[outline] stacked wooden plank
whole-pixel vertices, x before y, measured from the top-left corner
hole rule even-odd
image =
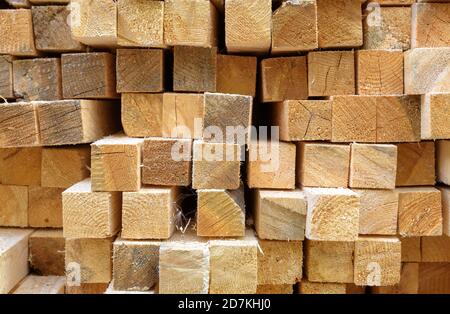
[[[0,293],[133,293],[211,294],[445,293],[450,293],[450,114],[450,3],[440,1],[272,0],[95,0],[10,1],[10,8],[0,11],[0,110]]]

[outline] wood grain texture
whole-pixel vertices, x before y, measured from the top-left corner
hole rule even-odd
[[[274,11],[272,17],[272,42],[271,53],[273,54],[312,50],[318,48],[317,12],[317,5],[315,0],[303,0],[301,1],[283,1],[281,6]]]
[[[196,227],[198,236],[211,237],[240,237],[245,235],[245,208],[244,189],[242,186],[240,189],[231,191],[223,190],[198,190],[197,213],[197,223]]]
[[[250,230],[245,237],[234,240],[210,240],[210,286],[209,293],[214,294],[228,294],[232,293],[239,294],[251,293],[252,294],[256,293],[258,268],[257,265],[257,253],[258,241]]]
[[[363,49],[400,49],[404,51],[409,49],[411,44],[411,7],[404,6],[402,7],[391,7],[367,8],[363,13],[364,18],[363,22],[364,42]]]
[[[450,3],[416,3],[412,5],[412,48],[425,47],[445,47],[450,46],[450,27],[449,23],[450,13]]]
[[[63,233],[62,229],[42,229],[34,232],[29,239],[29,257],[30,267],[33,272],[39,275],[48,276],[65,276],[65,271],[64,259],[65,257],[65,240],[63,237]]]
[[[157,93],[158,94],[135,93],[122,93],[121,106],[121,116],[122,124],[125,134],[130,137],[160,136],[162,135],[163,111],[163,94]]]
[[[438,93],[436,94],[427,94],[422,96],[421,103],[421,139],[450,139],[450,126],[448,122],[450,118],[450,93]]]
[[[165,188],[153,187],[145,187],[136,192],[123,192],[122,215],[122,232],[121,236],[126,239],[167,239],[171,237],[175,229],[176,220],[178,216],[178,192],[176,188],[170,187]]]
[[[6,99],[10,99],[14,98],[13,81],[13,63],[14,57],[7,55],[0,55],[0,95]]]
[[[266,285],[258,285],[256,294],[293,294],[293,285],[288,284],[278,285],[273,285],[270,284]]]
[[[372,287],[371,293],[376,294],[418,294],[419,278],[419,263],[402,263],[400,282],[397,284],[392,286]]]
[[[318,39],[320,48],[349,47],[360,47],[363,43],[362,21],[361,0],[317,0],[318,31],[319,33]]]
[[[307,199],[307,205],[306,236],[309,240],[326,241],[353,241],[357,239],[359,228],[359,208],[360,204],[359,195],[348,189],[324,188],[304,188]]]
[[[306,241],[305,260],[305,269],[308,280],[312,282],[322,282],[345,283],[353,283],[354,279],[354,268],[353,264],[354,242],[343,242],[313,241]]]
[[[107,238],[116,234],[120,229],[121,217],[121,202],[122,198],[120,193],[106,192],[92,192],[90,179],[85,179],[66,190],[62,193],[63,217],[64,237],[69,238]]]
[[[258,190],[255,191],[254,202],[254,208],[253,213],[255,221],[255,229],[259,239],[270,240],[293,241],[304,241],[306,219],[307,205],[305,196],[303,192],[299,190],[290,191],[278,190]]]
[[[401,242],[402,262],[420,262],[421,260],[421,238],[419,237],[404,237],[400,238]]]
[[[111,134],[120,129],[119,115],[120,109],[117,103],[109,101],[89,100],[64,100],[62,101],[55,101],[39,102],[37,105],[37,114],[39,118],[40,133],[41,143],[46,146],[80,144],[93,142],[103,137]]]
[[[164,90],[164,52],[160,49],[116,49],[116,71],[117,91],[118,93],[143,92],[160,92]],[[149,3],[160,1],[147,1]]]
[[[355,276],[354,281],[356,285],[375,286],[388,286],[400,283],[401,269],[401,244],[397,237],[359,237],[355,243],[354,264],[355,268],[354,275]]]
[[[405,94],[414,95],[439,92],[450,92],[450,47],[446,47],[444,48],[418,48],[405,52],[404,67],[405,65]]]
[[[257,58],[253,56],[241,56],[218,54],[217,57],[217,67],[216,86],[217,92],[221,93],[245,95],[255,97],[256,93],[257,69]]]
[[[36,107],[35,103],[20,103],[8,104],[0,104],[0,116],[2,117],[0,120],[0,147],[12,147],[35,146],[40,144],[39,129]]]
[[[419,263],[419,294],[450,294],[450,268],[449,263]]]
[[[86,49],[84,45],[72,38],[70,26],[67,22],[70,18],[70,10],[68,6],[50,5],[46,5],[44,6],[33,6],[31,10],[32,13],[33,27],[35,38],[36,50],[48,52],[71,52],[82,51]],[[43,4],[51,3],[48,1]],[[69,1],[65,1],[67,4]]]
[[[108,287],[108,283],[81,283],[80,285],[74,286],[70,286],[66,284],[66,294],[75,294],[88,295],[105,294]]]
[[[47,188],[34,186],[30,186],[28,194],[29,202],[28,213],[29,225],[32,227],[49,228],[60,228],[63,226],[62,215],[62,200],[61,193],[65,190],[60,188]]]
[[[77,98],[83,98],[81,99],[92,98],[109,99],[118,97],[116,92],[115,61],[115,56],[109,53],[103,52],[89,52],[91,53],[63,54],[61,57],[63,93],[64,99]]]
[[[344,95],[351,95],[355,94],[355,55],[353,51],[320,51],[316,52],[308,52],[308,86],[309,96],[321,96]]]
[[[297,159],[297,184],[308,187],[347,187],[349,179],[350,159],[350,145],[343,145],[299,142],[297,145],[299,155]],[[323,176],[326,172],[327,176]]]
[[[115,290],[130,291],[148,291],[157,283],[158,279],[159,248],[161,243],[157,242],[143,241],[130,241],[119,238],[113,242],[113,286]]]
[[[195,189],[225,189],[234,190],[239,188],[240,184],[240,165],[241,147],[236,144],[208,143],[196,140],[193,145],[193,170],[192,187]]]
[[[8,54],[16,56],[37,56],[38,53],[35,47],[31,9],[23,9],[13,10],[0,10],[0,24],[3,31],[0,36],[0,54]]]
[[[32,185],[37,186],[41,185],[41,171],[42,149],[39,147],[29,147],[25,148],[6,148],[0,149],[0,183],[10,185],[28,186]]]
[[[92,190],[95,191],[138,191],[141,186],[141,179],[142,149],[143,139],[125,137],[121,132],[117,134],[94,142],[91,146],[91,168]]]
[[[271,58],[262,60],[260,64],[261,80],[261,92],[262,102],[276,102],[294,99],[307,99],[308,95],[307,68],[306,59],[305,55],[296,57],[287,57]]]
[[[119,46],[138,47],[164,47],[164,11],[165,5],[164,1],[130,0],[119,0],[117,3],[117,43]]]
[[[398,220],[399,234],[404,237],[419,236],[438,236],[443,234],[443,220],[442,207],[441,192],[437,189],[433,187],[404,187],[396,189],[399,194],[399,213]]]
[[[164,36],[165,44],[169,46],[183,46],[206,47],[216,47],[218,38],[218,15],[217,10],[213,3],[209,1],[197,0],[169,0],[164,2]]]
[[[275,241],[259,240],[258,261],[258,285],[269,284],[273,285],[290,284],[292,285],[298,282],[302,279],[303,253],[302,241]]]
[[[449,236],[450,236],[450,188],[446,187],[440,187],[440,190],[442,194],[443,217],[443,234]]]
[[[404,87],[403,72],[403,50],[360,50],[356,52],[357,86],[357,93],[360,95],[402,95]]]
[[[29,202],[28,197],[28,186],[0,185],[0,203],[2,204],[0,208],[0,226],[5,227],[28,227],[28,206]]]
[[[28,275],[20,284],[14,291],[13,294],[47,294],[45,295],[54,294],[64,294],[65,290],[65,277],[61,276],[44,276]]]
[[[384,189],[395,189],[397,161],[397,146],[388,144],[361,144],[353,143],[351,146],[350,171],[349,178],[349,186],[353,188]]]
[[[431,141],[424,141],[417,143],[403,143],[397,144],[398,154],[397,163],[396,186],[407,186],[434,185],[436,180],[435,171],[435,143]]]
[[[300,284],[298,289],[298,293],[301,294],[323,294],[321,295],[330,294],[345,294],[346,290],[346,286],[345,284],[335,283],[323,283],[311,282],[307,280],[303,280]]]
[[[421,252],[422,262],[450,262],[450,237],[443,235],[445,236],[433,237],[422,237],[421,242]]]
[[[437,181],[441,182],[447,185],[450,185],[450,140],[442,140],[437,142],[437,152],[436,156],[437,162],[436,167],[437,177]]]
[[[238,52],[245,53],[264,53],[269,51],[271,46],[271,38],[272,4],[270,0],[227,0],[225,3],[225,38],[226,48],[228,53]]]
[[[295,188],[296,147],[294,143],[269,141],[252,141],[249,145],[249,159],[247,163],[247,183],[250,188],[287,189],[291,190]]]

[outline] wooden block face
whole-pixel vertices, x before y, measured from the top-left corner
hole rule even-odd
[[[101,0],[93,2],[82,0],[71,1],[71,7],[75,7],[77,11],[77,15],[75,15],[71,28],[73,38],[78,41],[90,46],[96,46],[100,47],[115,46],[117,43],[117,28],[118,22],[117,15],[117,2],[112,0]]]
[[[106,238],[115,235],[120,228],[121,193],[97,192],[92,192],[90,179],[87,179],[76,184],[62,193],[63,215],[64,237],[69,238]]]
[[[309,240],[328,241],[353,241],[357,238],[359,229],[359,209],[360,203],[359,196],[355,193],[348,189],[314,188],[304,188],[306,194],[308,207],[306,226],[306,236]]]
[[[80,287],[80,284],[93,283],[109,283],[112,278],[112,239],[66,239],[65,262],[66,267],[67,285],[69,286]]]
[[[290,191],[268,190],[257,190],[256,195],[256,207],[254,211],[255,224],[255,228],[258,235],[258,238],[268,240],[295,241],[301,241],[304,239],[307,207],[305,195],[300,190]]]
[[[9,99],[14,98],[13,83],[13,62],[14,58],[8,55],[0,55],[0,93],[4,98]],[[256,76],[256,71],[255,74]],[[255,81],[256,83],[256,78]]]
[[[0,275],[2,279],[0,282],[0,294],[6,294],[12,290],[29,272],[28,265],[28,239],[32,231],[24,229],[1,228],[0,231],[0,239],[3,239],[0,243]]]
[[[425,47],[445,47],[450,46],[450,25],[446,22],[450,15],[450,3],[417,3],[412,5],[412,48]]]
[[[210,283],[209,294],[256,294],[258,269],[257,264],[257,249],[258,243],[254,236],[248,236],[240,240],[210,240]]]
[[[164,47],[164,1],[129,0],[119,0],[117,3],[117,42],[119,46],[158,47]]]
[[[143,154],[142,180],[143,184],[170,186],[189,186],[191,183],[192,171],[191,173],[192,161],[192,140],[186,139],[175,139],[153,138],[149,138],[144,141],[142,154]]]
[[[94,142],[98,139],[116,132],[120,129],[120,123],[118,118],[120,107],[114,102],[94,100],[65,100],[63,101],[51,101],[38,103],[36,111],[39,117],[40,131],[40,137],[42,144],[47,146],[60,145],[68,145],[88,143]]]
[[[377,132],[377,142],[385,143],[386,142],[416,142],[420,141],[420,101],[419,97],[413,96],[381,96],[376,98],[377,106]]]
[[[245,95],[255,97],[256,93],[257,69],[257,58],[253,56],[245,56],[223,55],[219,54],[217,57],[217,71],[216,84],[217,92],[221,93]]]
[[[39,128],[35,104],[31,103],[16,103],[12,104],[0,104],[0,116],[5,119],[0,120],[0,147],[10,147],[33,146],[40,144],[39,133]]]
[[[273,284],[279,285],[284,284],[290,284],[292,285],[298,282],[302,279],[302,268],[303,260],[302,241],[271,241],[259,240],[258,261],[258,285]]]
[[[350,95],[355,94],[355,57],[353,51],[323,51],[319,52],[308,52],[308,82],[309,96],[321,96],[344,95]]]
[[[204,103],[203,140],[210,142],[224,142],[242,145],[246,144],[250,136],[250,129],[252,121],[252,112],[253,100],[251,96],[234,95],[214,93],[205,93]],[[233,128],[237,134],[229,134]],[[222,134],[216,134],[219,129]]]
[[[355,243],[354,267],[355,284],[362,286],[388,286],[400,283],[401,265],[401,243],[396,237],[360,237]]]
[[[398,220],[399,234],[404,237],[419,236],[437,236],[442,235],[443,231],[442,203],[440,190],[430,187],[418,187],[416,188],[398,188],[397,191],[399,194],[399,213]]]
[[[288,100],[281,103],[273,103],[271,115],[273,124],[279,126],[280,139],[284,141],[303,141],[326,140],[331,140],[331,130],[332,108],[331,101],[327,100]]]
[[[160,243],[156,242],[138,241],[130,241],[118,239],[113,242],[113,285],[115,290],[130,291],[148,291],[158,282],[158,273],[159,251]]]
[[[121,118],[124,131],[127,136],[134,137],[157,136],[162,136],[163,104],[163,94],[124,93],[121,94]]]
[[[369,3],[373,2],[378,4],[381,6],[385,6],[402,5],[410,5],[414,3],[416,1],[414,0],[370,0],[368,1]],[[426,2],[426,0],[425,1],[419,0],[417,1],[422,2]],[[436,0],[432,0],[430,1],[434,1]]]
[[[55,147],[47,147],[42,149],[41,185],[44,187],[63,188],[68,188],[74,184],[90,176],[90,154],[91,156],[90,146],[86,145],[81,145],[79,146]]]
[[[441,187],[440,189],[442,194],[443,217],[443,234],[449,236],[450,236],[450,188],[445,187]]]
[[[11,227],[28,227],[28,187],[26,186],[0,185],[0,203],[2,204],[0,208],[0,226]]]
[[[203,131],[204,101],[204,94],[173,93],[164,93],[163,98],[162,137],[194,139],[201,139]]]
[[[286,142],[279,142],[259,141],[250,143],[249,159],[247,163],[247,183],[250,188],[286,189],[295,189],[295,183],[296,145],[295,144]]]
[[[186,92],[216,92],[216,84],[217,48],[207,48],[180,46],[174,46],[174,53],[173,84],[173,91]]]
[[[421,107],[421,135],[422,139],[445,139],[450,138],[450,127],[448,123],[450,116],[450,93],[441,93],[437,94],[429,94],[422,96]]]
[[[405,94],[414,95],[430,93],[446,92],[450,92],[450,47],[443,48],[418,48],[405,52],[404,66],[405,68]]]
[[[176,190],[173,188],[143,188],[137,192],[123,192],[122,217],[122,237],[128,239],[169,239],[175,230],[176,208]]]
[[[450,153],[450,141],[447,140],[437,141],[437,180],[447,185],[450,185],[450,157],[449,159]]]
[[[398,153],[397,164],[396,186],[410,186],[431,185],[435,185],[435,143],[431,141],[424,141],[419,143],[403,143],[397,144]]]
[[[2,184],[27,186],[32,185],[41,186],[41,171],[42,149],[39,147],[28,147],[26,148],[4,148],[0,149],[0,181]]]
[[[65,6],[59,6],[53,5],[49,6],[33,6],[31,10],[32,14],[36,48],[40,51],[51,52],[62,52],[81,51],[85,49],[85,46],[72,38],[70,26],[67,21],[71,18],[69,8]],[[45,4],[50,2],[47,1]],[[68,3],[69,1],[64,2]]]
[[[419,237],[402,237],[404,238],[400,238],[401,242],[401,246],[402,262],[421,262],[421,238]]]
[[[357,73],[357,93],[360,95],[399,95],[403,94],[403,71],[403,50],[361,50],[356,53]]]
[[[33,29],[31,10],[23,9],[18,10],[0,10],[0,24],[3,31],[0,36],[0,54],[6,54],[18,56],[36,56],[37,52],[35,47]]]
[[[371,293],[376,294],[418,294],[419,276],[419,263],[402,263],[401,272],[400,282],[394,286],[374,287],[371,288]]]
[[[361,4],[360,0],[317,0],[318,32],[319,48],[350,47],[360,47],[363,43],[362,20]]]
[[[392,190],[380,190],[358,189],[353,191],[360,195],[359,226],[359,234],[366,235],[397,235],[398,200],[398,194]]]
[[[93,53],[63,54],[61,57],[63,93],[64,99],[73,98],[102,98],[106,99],[111,98],[117,98],[116,90],[115,67],[115,58],[112,54],[103,52],[91,52]],[[104,11],[105,9],[100,10]]]
[[[272,16],[272,47],[271,52],[275,54],[278,53],[284,53],[313,50],[318,48],[317,14],[316,0],[308,1],[292,2],[283,2],[279,8],[275,10]]]
[[[376,101],[373,97],[359,96],[336,96],[332,98],[332,142],[350,142],[354,141],[363,142],[376,142],[377,134],[376,130],[377,126],[377,112]]]
[[[159,294],[208,294],[209,272],[210,267],[209,260],[209,253],[207,244],[198,242],[166,242],[161,245],[159,255]]]
[[[218,18],[218,14],[214,4],[209,1],[197,0],[170,0],[165,2],[164,11],[164,34],[165,44],[171,46],[180,46],[213,47],[217,46]]]
[[[80,285],[74,286],[68,286],[66,282],[66,289],[65,293],[68,294],[76,294],[74,295],[81,294],[93,295],[96,294],[105,294],[109,284],[107,283],[81,283]]]
[[[49,188],[30,186],[28,194],[29,201],[28,214],[29,224],[31,227],[52,228],[60,228],[63,226],[62,215],[62,200],[61,193],[65,190],[58,188]]]
[[[243,186],[238,190],[231,191],[223,190],[198,190],[197,213],[197,236],[220,237],[240,237],[245,235],[245,203]]]
[[[423,237],[421,240],[422,258],[422,262],[450,262],[450,237],[446,236],[442,236],[438,237]]]
[[[118,135],[111,136],[95,142],[91,146],[91,169],[92,187],[93,191],[138,191],[141,186],[141,164],[142,160],[141,153],[141,149],[144,139],[130,138],[118,133]]]
[[[302,56],[297,57],[289,57],[271,58],[262,60],[260,65],[261,77],[262,102],[275,102],[294,99],[307,99],[308,95],[307,70],[306,57]]]
[[[117,68],[117,92],[122,93],[127,92],[161,92],[164,88],[164,53],[162,49],[117,49],[116,70]],[[155,3],[160,1],[147,1],[147,3]]]
[[[288,284],[278,285],[274,285],[268,284],[270,285],[258,285],[256,294],[293,294],[293,285]]]
[[[351,148],[350,173],[349,178],[349,186],[353,188],[384,189],[395,189],[397,158],[397,148],[395,145],[381,144],[360,144],[352,143]]]
[[[298,290],[299,294],[345,294],[346,292],[346,284],[334,283],[322,283],[310,282],[306,280],[305,280],[300,283],[299,292]]]
[[[65,278],[62,276],[44,276],[28,275],[14,291],[13,294],[64,294],[65,290]]]
[[[419,294],[450,294],[450,287],[448,283],[450,282],[450,268],[449,263],[419,263]]]
[[[352,283],[354,280],[353,272],[354,274],[353,258],[354,246],[354,242],[339,242],[317,241],[306,241],[305,263],[306,275],[309,281],[314,282]]]
[[[34,273],[45,276],[65,276],[65,267],[64,263],[65,255],[65,240],[63,237],[63,233],[61,229],[57,230],[39,230],[34,232],[29,239],[30,261],[30,267]]]
[[[209,143],[195,140],[193,146],[193,170],[192,187],[195,189],[225,189],[234,190],[239,188],[240,184],[240,175],[241,147],[235,144]]]
[[[272,4],[270,0],[227,0],[225,3],[225,40],[228,53],[237,52],[247,53],[245,52],[263,53],[268,52],[271,46],[272,10]]]
[[[363,21],[364,41],[363,49],[396,49],[407,50],[410,48],[411,38],[411,7],[372,7],[364,10],[364,15],[367,15]]]
[[[297,161],[297,172],[298,184],[309,187],[347,187],[349,178],[350,156],[350,146],[346,145],[324,144],[299,142],[298,147],[299,153],[300,155]]]

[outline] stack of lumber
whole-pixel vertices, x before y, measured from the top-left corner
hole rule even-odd
[[[275,294],[450,293],[450,1],[378,0],[116,0],[11,0],[0,11],[0,229],[0,293],[147,294]]]

